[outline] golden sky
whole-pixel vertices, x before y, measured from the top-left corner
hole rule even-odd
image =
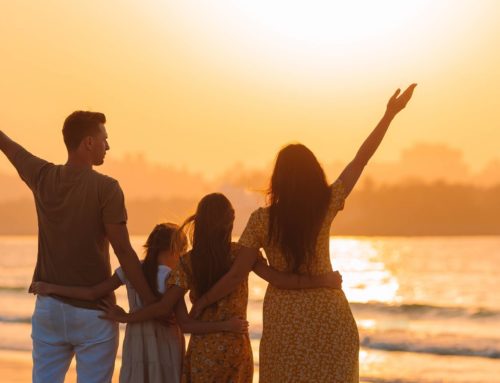
[[[107,115],[112,157],[119,157],[129,152],[144,152],[151,161],[173,164],[210,174],[221,172],[236,161],[259,167],[271,162],[280,146],[291,141],[300,141],[311,147],[323,163],[334,160],[348,161],[382,114],[387,100],[395,89],[414,82],[419,83],[411,105],[396,119],[375,160],[396,159],[402,150],[417,142],[443,142],[462,151],[468,163],[477,168],[499,155],[500,131],[500,2],[495,0],[341,1],[209,0],[157,1],[92,0],[88,1],[2,1],[0,29],[0,112],[2,129],[33,152],[54,162],[64,162],[65,153],[60,130],[67,114],[78,109],[101,111]],[[7,161],[1,157],[0,172],[8,169]]]

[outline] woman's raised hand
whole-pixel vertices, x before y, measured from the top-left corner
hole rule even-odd
[[[394,116],[398,113],[403,109],[404,109],[407,104],[411,98],[414,90],[417,85],[418,84],[414,83],[409,86],[401,95],[400,93],[401,89],[397,89],[393,96],[389,100],[387,107],[387,113]]]

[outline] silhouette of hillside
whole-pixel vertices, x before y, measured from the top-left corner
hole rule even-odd
[[[459,151],[440,144],[418,144],[404,151],[398,161],[370,163],[358,186],[348,200],[345,211],[338,216],[334,224],[334,233],[345,235],[432,235],[493,234],[500,234],[498,219],[500,211],[500,160],[493,160],[477,173],[471,172]],[[197,203],[204,194],[216,191],[225,193],[236,208],[235,235],[240,233],[252,211],[263,204],[272,168],[271,162],[266,169],[249,169],[240,164],[234,164],[224,173],[212,180],[208,180],[200,174],[169,166],[149,163],[143,155],[129,155],[122,159],[107,158],[105,165],[95,169],[119,180],[125,193],[131,233],[146,234],[158,221],[173,221],[179,223],[195,211]],[[0,174],[0,234],[34,234],[37,230],[33,196],[17,175]],[[338,176],[346,164],[337,161],[324,165],[330,182]]]
[[[338,215],[333,224],[332,232],[338,235],[376,235],[380,236],[399,235],[405,236],[450,235],[500,235],[500,184],[494,187],[486,188],[465,184],[409,182],[400,184],[377,186],[367,186],[354,191],[346,203],[345,210]],[[127,204],[130,232],[134,234],[146,234],[158,221],[173,221],[179,223],[195,211],[198,198],[187,198],[173,197],[166,199],[155,198],[129,200]],[[31,198],[0,203],[0,234],[36,234],[36,219],[35,210]],[[226,185],[214,190],[225,193],[232,202],[236,210],[235,236],[240,234],[251,212],[263,203],[262,195],[248,192],[235,186]]]
[[[379,236],[390,235],[410,236],[445,235],[500,235],[500,223],[498,219],[500,212],[500,184],[494,187],[484,188],[464,184],[409,182],[406,183],[361,189],[353,193],[346,202],[345,211],[338,215],[333,226],[333,232],[337,234],[352,235],[375,235]]]
[[[143,154],[130,154],[119,160],[112,158],[107,159],[104,165],[95,169],[98,171],[111,176],[119,181],[126,195],[127,199],[140,199],[159,198],[166,199],[174,197],[193,198],[197,198],[211,191],[211,186],[202,175],[185,170],[165,165],[149,163]]]

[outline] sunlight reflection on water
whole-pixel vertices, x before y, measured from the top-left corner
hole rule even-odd
[[[396,303],[401,300],[398,296],[399,284],[397,279],[386,267],[380,256],[379,252],[374,246],[373,241],[369,240],[349,238],[332,238],[330,241],[330,253],[332,264],[334,268],[340,270],[343,276],[343,288],[350,302],[363,302],[376,301],[386,303]]]
[[[360,372],[364,382],[445,382],[461,383],[497,381],[500,374],[500,359],[480,357],[499,350],[498,326],[500,308],[498,297],[500,266],[500,237],[439,237],[415,238],[393,237],[338,237],[330,239],[331,262],[343,274],[344,288],[359,329],[362,346],[360,353]],[[30,319],[35,297],[26,293],[36,260],[37,237],[0,237],[0,348],[11,350],[31,350]],[[259,343],[262,332],[262,306],[267,283],[251,272],[249,278],[249,302],[247,316],[250,323],[251,342],[255,361],[255,382],[258,378]],[[133,236],[132,243],[141,258],[145,236]],[[118,288],[117,294],[118,302],[127,308],[126,291]],[[116,257],[111,256],[113,268],[119,266]],[[468,349],[473,357],[462,355]],[[435,351],[445,353],[450,355],[437,355]]]

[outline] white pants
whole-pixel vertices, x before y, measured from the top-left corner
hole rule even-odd
[[[37,296],[35,308],[32,318],[33,362],[33,369],[32,382],[37,383],[63,383],[67,371],[73,357],[76,356],[77,382],[82,383],[106,383],[111,382],[119,339],[117,323],[97,318],[103,311],[78,308],[49,297]]]

